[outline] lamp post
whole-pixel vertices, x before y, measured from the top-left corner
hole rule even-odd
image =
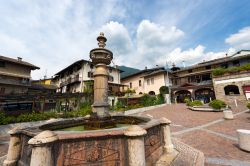
[[[166,83],[165,83],[168,88],[169,94],[169,101],[170,99],[169,104],[171,104],[171,93],[170,84],[169,73],[168,69],[169,71],[169,67],[168,63],[171,63],[171,61],[167,61],[166,59],[166,67],[167,75],[167,79]],[[168,103],[167,102],[167,104],[168,104]]]

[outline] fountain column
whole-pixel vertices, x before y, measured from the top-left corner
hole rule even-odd
[[[52,148],[53,144],[52,143],[56,142],[58,140],[58,136],[53,132],[48,130],[45,130],[34,137],[28,141],[28,144],[33,146],[32,148],[32,152],[31,157],[30,166],[38,166],[36,165],[43,166],[50,166],[55,165],[54,162],[53,157],[54,153],[52,152]]]
[[[128,166],[145,166],[146,164],[145,150],[144,139],[144,135],[148,134],[147,133],[147,131],[139,126],[137,125],[132,125],[125,131],[124,135],[128,137],[127,142],[128,161]]]
[[[19,160],[20,156],[22,143],[21,142],[20,133],[18,133],[18,128],[15,128],[13,129],[8,132],[10,135],[11,136],[10,139],[9,147],[7,157],[3,164],[5,166],[13,166],[17,165],[17,161]]]
[[[171,153],[174,149],[174,147],[171,140],[171,136],[170,127],[171,121],[165,118],[162,118],[160,119],[162,127],[161,128],[163,134],[164,150],[167,153]]]
[[[105,117],[109,116],[108,107],[109,109],[108,98],[108,74],[107,65],[111,64],[110,63],[113,58],[113,54],[110,50],[103,48],[107,45],[104,43],[108,40],[104,37],[104,33],[101,32],[97,39],[99,47],[94,49],[90,51],[90,57],[92,60],[92,62],[95,66],[95,71],[93,75],[94,77],[94,102],[92,106],[92,112],[96,113],[98,117]]]

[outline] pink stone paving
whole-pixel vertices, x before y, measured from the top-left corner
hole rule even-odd
[[[250,129],[250,112],[243,113],[239,115],[235,116],[234,120],[223,120],[223,112],[198,112],[189,110],[184,104],[172,104],[142,113],[139,115],[152,116],[155,118],[159,118],[164,117],[172,121],[171,128],[172,135],[176,138],[185,143],[203,152],[206,158],[210,158],[217,160],[217,159],[225,163],[221,164],[209,163],[208,160],[205,164],[206,166],[233,165],[231,162],[235,162],[239,165],[250,165],[250,153],[240,150],[238,146],[237,140],[237,136],[236,129]],[[231,106],[233,113],[239,113],[247,110],[244,104],[239,103],[238,107],[234,106],[236,105]],[[209,124],[207,123],[212,123],[207,127],[202,127],[202,125]],[[187,131],[191,128],[194,130]]]
[[[249,112],[236,116],[233,120],[229,120],[221,122],[215,125],[213,125],[207,128],[207,129],[221,133],[236,137],[237,137],[237,133],[236,130],[239,129],[246,129],[250,130],[250,112]]]
[[[171,104],[173,105],[169,105],[145,112],[141,115],[146,115],[148,114],[154,117],[154,118],[158,118],[165,117],[172,121],[175,126],[175,124],[182,125],[180,126],[191,128],[189,127],[194,127],[205,124],[212,121],[222,118],[223,118],[223,113],[221,112],[203,112],[193,111],[189,110],[185,104]]]
[[[229,159],[249,161],[250,163],[250,153],[243,151],[239,150],[238,146],[237,145],[237,141],[233,141],[210,133],[208,133],[205,131],[196,130],[191,132],[176,136],[174,136],[180,139],[180,141],[181,141],[203,152],[206,157],[218,158]]]

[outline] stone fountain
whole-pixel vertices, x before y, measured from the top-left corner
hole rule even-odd
[[[94,74],[94,102],[92,106],[92,115],[87,118],[78,118],[58,120],[33,127],[23,128],[15,128],[8,132],[11,137],[7,157],[4,162],[4,166],[25,166],[29,165],[34,166],[69,166],[73,165],[78,166],[82,165],[91,166],[137,166],[154,165],[161,160],[161,156],[165,156],[166,160],[163,165],[168,165],[166,162],[170,163],[180,153],[175,150],[171,141],[169,124],[170,126],[170,121],[164,118],[160,119],[151,119],[143,117],[131,116],[110,116],[108,109],[108,76],[107,65],[109,65],[113,57],[112,51],[105,49],[106,38],[102,32],[97,38],[99,47],[90,51],[90,57],[96,68]],[[76,127],[84,128],[83,132]]]

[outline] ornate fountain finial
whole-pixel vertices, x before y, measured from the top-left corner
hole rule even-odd
[[[106,46],[105,42],[107,41],[106,37],[105,37],[103,32],[100,32],[100,35],[97,37],[98,45],[100,48],[104,48]]]

